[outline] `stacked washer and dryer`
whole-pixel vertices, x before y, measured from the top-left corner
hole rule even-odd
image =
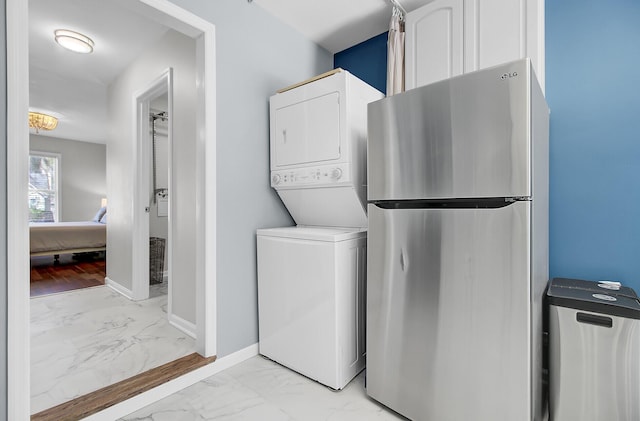
[[[259,345],[261,354],[333,389],[340,390],[363,369],[365,364],[366,240],[367,225],[366,204],[366,161],[367,103],[383,98],[383,94],[341,68],[282,90],[270,98],[270,147],[271,185],[277,192],[298,226],[257,230]]]

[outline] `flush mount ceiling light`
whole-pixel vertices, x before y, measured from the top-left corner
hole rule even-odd
[[[39,133],[39,130],[52,130],[56,128],[58,123],[58,119],[57,118],[47,114],[37,112],[33,112],[29,111],[29,128],[36,128],[36,133]]]
[[[90,53],[93,51],[94,43],[89,37],[74,31],[63,29],[54,30],[55,39],[58,44],[69,50],[80,53]]]

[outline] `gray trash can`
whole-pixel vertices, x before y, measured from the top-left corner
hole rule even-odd
[[[640,304],[634,290],[609,281],[599,282],[556,278],[550,281],[547,296],[549,307],[549,398],[551,421],[606,421],[640,420]]]

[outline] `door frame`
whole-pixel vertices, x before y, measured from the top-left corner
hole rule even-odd
[[[149,231],[150,213],[144,209],[150,208],[150,201],[154,192],[150,192],[151,150],[151,141],[150,102],[161,95],[166,94],[168,98],[168,159],[169,205],[167,251],[167,269],[169,282],[168,295],[168,313],[171,317],[172,297],[171,289],[172,247],[172,221],[171,212],[175,185],[173,178],[172,118],[173,114],[173,69],[169,68],[151,82],[143,89],[134,94],[134,108],[137,114],[133,150],[133,160],[138,163],[135,168],[132,246],[132,300],[144,300],[149,298]]]
[[[12,240],[7,248],[7,417],[14,420],[30,418],[30,334],[29,251],[28,223],[25,212],[28,195],[26,180],[29,144],[29,133],[26,121],[29,97],[28,36],[28,2],[21,0],[6,0],[7,130],[7,238]],[[216,218],[216,64],[215,25],[166,0],[138,0],[118,3],[134,11],[138,11],[196,40],[197,127],[196,152],[196,223],[198,227],[196,241],[196,308],[197,352],[204,356],[211,356],[216,354]]]

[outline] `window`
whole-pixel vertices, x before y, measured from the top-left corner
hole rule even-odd
[[[55,222],[59,220],[58,214],[59,208],[58,176],[59,174],[59,155],[35,152],[29,155],[29,222]]]

